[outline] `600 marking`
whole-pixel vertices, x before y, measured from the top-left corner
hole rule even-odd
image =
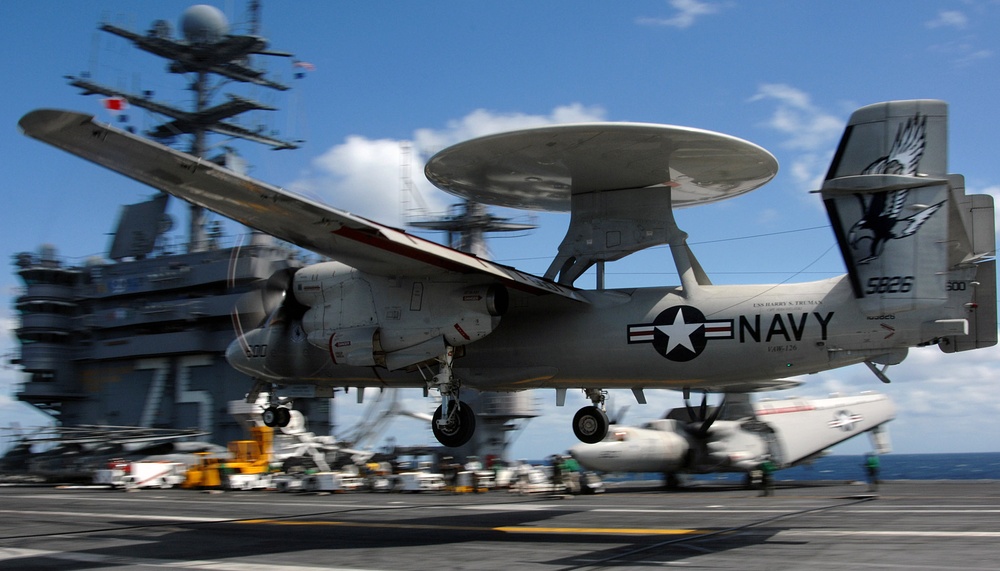
[[[255,344],[246,346],[246,354],[248,358],[261,358],[266,357],[267,349],[267,344]]]

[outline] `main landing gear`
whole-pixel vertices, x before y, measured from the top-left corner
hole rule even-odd
[[[574,433],[579,440],[585,443],[591,444],[599,442],[604,439],[607,434],[610,422],[604,409],[606,394],[602,389],[584,389],[587,397],[591,399],[593,405],[581,408],[575,415],[572,424]]]
[[[269,427],[285,427],[289,424],[291,416],[291,410],[285,407],[275,406],[267,406],[262,413],[262,418],[265,425]]]
[[[280,405],[287,405],[290,401],[277,397],[274,384],[264,381],[258,379],[249,393],[246,398],[246,402],[251,403],[256,403],[260,392],[266,389],[268,392],[268,404],[262,412],[262,420],[265,425],[272,428],[282,428],[288,426],[291,419],[291,412],[290,408]]]
[[[428,382],[429,388],[437,388],[442,398],[442,403],[435,411],[432,418],[432,431],[437,440],[446,447],[458,447],[467,443],[472,437],[475,431],[476,419],[475,415],[471,408],[459,399],[460,381],[454,377],[452,370],[452,364],[454,357],[454,348],[449,346],[444,354],[439,360],[439,372]]]

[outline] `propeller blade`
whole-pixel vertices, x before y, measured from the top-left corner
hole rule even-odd
[[[708,432],[712,425],[719,417],[725,406],[726,396],[724,394],[722,400],[714,409],[710,417],[704,419],[696,434],[697,438],[703,438],[707,437]],[[705,401],[702,406],[706,406]],[[707,392],[705,397],[707,401]]]
[[[241,339],[249,332],[264,325],[269,317],[288,299],[293,277],[296,270],[292,268],[286,268],[276,271],[266,279],[259,279],[249,284],[239,282],[240,269],[254,263],[252,256],[244,256],[245,248],[235,247],[229,261],[228,284],[230,291],[246,290],[237,300],[231,314],[235,337]],[[255,239],[252,234],[250,238],[252,244]]]

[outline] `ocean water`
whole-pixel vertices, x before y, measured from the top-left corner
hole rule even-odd
[[[976,480],[982,479],[1000,480],[1000,453],[948,453],[946,454],[888,454],[880,457],[880,477],[884,480]],[[850,480],[865,480],[866,476],[863,456],[830,455],[817,460],[810,465],[805,465],[780,471],[776,474],[778,479],[801,480]]]
[[[1000,480],[1000,453],[948,453],[944,454],[888,454],[880,457],[880,479],[885,480]],[[775,472],[775,481],[806,481],[825,480],[866,481],[863,455],[832,455],[817,459],[811,463]],[[688,476],[695,481],[742,482],[743,474],[708,474]],[[658,474],[633,474],[612,477],[608,480],[642,480],[663,478]]]

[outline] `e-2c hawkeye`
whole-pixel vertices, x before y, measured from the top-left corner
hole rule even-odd
[[[747,141],[714,132],[676,126],[614,122],[548,126],[487,136],[448,147],[429,159],[424,173],[436,186],[463,198],[502,206],[570,212],[569,228],[544,276],[536,276],[453,249],[306,198],[96,121],[91,115],[55,110],[34,110],[20,120],[25,134],[333,260],[275,274],[258,292],[253,311],[238,310],[237,335],[227,354],[230,364],[258,380],[248,399],[283,386],[311,385],[332,393],[332,387],[420,387],[439,391],[442,398],[431,426],[440,443],[454,447],[470,440],[476,417],[459,397],[462,386],[491,391],[555,388],[557,405],[563,405],[568,388],[582,389],[593,404],[578,410],[571,425],[582,442],[599,442],[609,430],[604,403],[607,388],[631,389],[640,403],[646,388],[662,388],[734,395],[786,386],[786,378],[864,362],[880,380],[888,380],[885,368],[903,361],[910,347],[936,345],[950,353],[997,344],[994,213],[990,195],[965,193],[963,177],[947,172],[947,105],[939,100],[884,102],[859,109],[851,117],[818,195],[826,206],[848,274],[814,282],[753,285],[713,285],[673,218],[673,208],[716,202],[754,190],[775,177],[778,163],[770,153]],[[604,264],[649,247],[668,244],[681,284],[660,287],[605,289]],[[269,425],[287,422],[289,409],[276,396],[263,413]],[[597,289],[577,288],[576,279],[596,265]]]

